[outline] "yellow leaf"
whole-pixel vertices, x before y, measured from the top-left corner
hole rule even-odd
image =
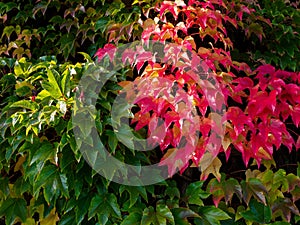
[[[26,155],[22,155],[24,156],[20,156],[14,168],[14,172],[16,172],[20,170],[21,168],[21,167],[26,159]]]
[[[56,212],[56,208],[53,208],[47,217],[43,219],[40,221],[40,225],[56,225],[56,222],[59,221],[59,218]]]
[[[34,219],[32,218],[27,218],[25,222],[23,223],[20,224],[22,225],[35,225],[36,223]]]
[[[213,157],[211,153],[210,152],[206,152],[202,157],[199,163],[200,170],[202,171],[202,172],[206,170],[213,161]]]
[[[26,86],[30,88],[32,91],[34,89],[33,85],[26,81],[22,81],[22,82],[17,81],[17,83],[15,85],[15,89],[18,89],[22,87]]]
[[[208,176],[209,174],[213,174],[217,179],[219,182],[221,178],[221,175],[219,171],[222,165],[222,163],[219,159],[218,157],[217,157],[212,160],[212,161],[206,169],[204,170],[201,169],[202,172],[200,178],[201,180],[205,180]],[[201,163],[200,166],[201,168]]]

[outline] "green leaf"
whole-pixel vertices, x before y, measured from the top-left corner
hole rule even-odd
[[[22,100],[15,102],[9,106],[12,107],[23,108],[28,109],[34,111],[38,109],[39,107],[37,103],[35,102],[33,102],[29,100]]]
[[[253,196],[259,201],[266,205],[266,200],[265,196],[267,193],[267,191],[265,187],[261,182],[261,181],[255,178],[251,178],[247,181],[242,180],[241,185],[243,192],[243,199],[248,205],[252,196]]]
[[[226,213],[220,209],[215,207],[209,206],[205,206],[200,208],[198,213],[200,217],[202,217],[208,224],[215,225],[219,225],[221,224],[220,221],[223,220],[231,219],[231,217]],[[201,219],[197,219],[196,217],[196,222],[197,220],[199,221]]]
[[[8,43],[10,39],[10,35],[11,35],[14,30],[15,32],[15,27],[13,26],[5,26],[3,30],[3,32],[1,38],[2,39],[5,34],[7,38],[8,39]]]
[[[60,193],[67,198],[69,197],[68,187],[66,175],[59,172],[57,167],[53,165],[48,165],[43,168],[36,178],[33,186],[34,196],[38,196],[39,192],[41,188],[44,188],[44,194],[45,198],[48,203],[55,197],[55,195]]]
[[[112,153],[114,154],[117,146],[118,144],[118,140],[116,136],[113,131],[109,130],[106,131],[108,132],[106,132],[108,136],[108,144]]]
[[[92,198],[91,203],[89,207],[88,214],[88,218],[90,219],[96,215],[97,214],[102,216],[103,221],[107,220],[104,218],[109,218],[110,216],[111,215],[115,217],[120,218],[121,216],[120,208],[115,195],[110,193],[108,193],[103,195],[98,194]],[[104,225],[106,223],[105,221]]]
[[[252,199],[249,205],[250,209],[244,212],[240,212],[244,219],[255,222],[264,224],[270,222],[270,221],[272,217],[272,213],[270,207],[265,205],[261,203],[256,201],[257,200]]]
[[[156,207],[156,214],[157,220],[159,223],[160,224],[167,224],[167,221],[172,224],[174,224],[174,218],[170,210],[167,205],[166,205],[162,203],[158,203]]]
[[[93,62],[93,61],[90,55],[84,52],[77,52],[82,55],[83,55],[84,59],[89,63]]]
[[[64,95],[64,96],[69,97],[70,93],[70,72],[71,71],[68,70],[64,71],[61,82],[61,90]]]
[[[152,225],[150,224],[156,225],[158,224],[156,218],[155,212],[153,207],[151,206],[149,207],[144,209],[142,218],[141,223],[141,224],[146,225]]]
[[[41,162],[43,163],[49,159],[51,159],[54,155],[55,151],[51,143],[45,141],[41,144],[43,145],[33,154],[30,164],[31,166],[34,162],[38,161],[38,163]]]
[[[132,207],[137,201],[140,195],[141,196],[142,196],[145,201],[148,201],[147,194],[146,190],[144,186],[133,186],[121,185],[119,191],[122,196],[122,194],[125,190],[126,191],[129,193],[130,199],[130,203],[129,207]]]
[[[105,29],[106,31],[107,25],[109,22],[109,17],[103,17],[99,19],[95,24],[95,31],[96,33],[99,29],[101,32],[102,33],[104,33]]]
[[[144,209],[142,218],[141,223],[142,224],[149,225],[151,224],[156,225],[160,225],[175,224],[173,215],[167,205],[166,205],[162,202],[157,202],[156,208],[156,212],[152,206],[149,207]],[[167,222],[168,220],[168,224]]]
[[[12,225],[17,217],[21,219],[23,223],[26,220],[27,216],[27,210],[26,206],[27,204],[24,198],[9,198],[3,202],[2,203],[0,207],[0,217],[5,216],[5,224],[8,225]]]
[[[77,203],[75,211],[76,217],[76,224],[80,224],[83,220],[87,214],[89,209],[89,207],[91,203],[91,197],[86,193],[82,193],[79,197]]]
[[[203,185],[203,181],[196,181],[198,182],[194,182],[189,185],[186,190],[185,197],[186,198],[188,203],[191,204],[200,205],[198,206],[203,206],[203,201],[200,199],[204,199],[210,196],[210,194],[201,189],[202,185]]]
[[[53,98],[58,99],[63,96],[62,90],[61,90],[58,79],[60,75],[59,74],[58,72],[52,69],[47,69],[48,82],[44,82],[42,83],[42,87],[48,91]]]
[[[174,221],[176,225],[187,225],[191,224],[187,221],[187,218],[199,217],[199,215],[195,212],[188,208],[175,208],[171,209],[171,210],[174,217]]]
[[[284,199],[280,198],[278,198],[272,206],[272,211],[274,215],[279,216],[279,215],[286,221],[290,222],[291,217],[291,213],[293,213],[295,215],[300,215],[299,210],[297,207],[289,198],[285,197]]]
[[[131,213],[126,217],[125,218],[120,225],[128,225],[139,224],[141,220],[142,216],[141,214],[136,212],[133,212]]]
[[[60,219],[58,224],[61,225],[72,225],[74,224],[75,216],[73,212],[69,212],[67,213],[62,215],[61,219]]]
[[[240,185],[236,179],[232,178],[229,179],[223,182],[222,183],[225,196],[225,201],[226,203],[231,202],[231,200],[233,196],[234,193],[238,196],[241,201],[242,197],[242,189]]]
[[[0,180],[0,195],[1,199],[6,199],[6,198],[9,194],[9,184],[8,186],[9,181],[7,177],[1,177]]]

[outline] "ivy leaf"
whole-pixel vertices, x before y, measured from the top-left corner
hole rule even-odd
[[[104,33],[105,29],[106,31],[107,25],[109,22],[109,18],[107,17],[104,17],[100,18],[97,22],[96,20],[95,27],[95,31],[96,33],[99,29],[101,32],[102,33]]]
[[[144,209],[142,218],[141,223],[141,224],[146,225],[152,225],[150,224],[156,225],[158,224],[156,218],[155,212],[153,207],[151,206],[149,207]]]
[[[195,212],[188,208],[174,208],[172,209],[171,210],[174,217],[174,221],[176,225],[188,225],[190,224],[187,219],[189,218],[198,217],[200,216]]]
[[[48,214],[46,218],[44,218],[41,220],[40,221],[40,225],[52,225],[59,221],[59,217],[56,211],[56,208],[53,208],[49,214]]]
[[[87,214],[88,212],[89,207],[91,202],[91,198],[88,194],[84,193],[83,193],[79,196],[75,210],[76,222],[78,224],[80,224],[83,220]]]
[[[157,225],[165,225],[170,224],[168,223],[174,224],[174,218],[170,210],[167,205],[163,204],[162,202],[158,202],[156,206],[156,212],[152,206],[149,207],[144,209],[142,218],[141,223],[141,224],[146,225],[152,225],[150,224]],[[166,222],[168,221],[169,223]]]
[[[48,165],[43,168],[36,178],[33,186],[34,196],[38,196],[39,192],[41,188],[44,188],[44,195],[46,200],[50,205],[50,203],[54,196],[60,192],[66,197],[68,198],[69,196],[67,180],[66,175],[59,172],[57,167],[53,165]]]
[[[0,207],[0,217],[5,216],[5,224],[10,225],[14,224],[14,222],[17,217],[21,219],[22,223],[23,222],[26,220],[27,216],[27,210],[26,206],[27,204],[25,200],[21,198],[8,198],[8,199],[3,201]]]
[[[157,221],[158,221],[160,225],[163,224],[167,224],[167,221],[172,224],[174,224],[174,218],[170,210],[167,205],[160,203],[158,203],[156,207],[156,213]]]
[[[234,193],[240,198],[238,199],[242,199],[242,189],[240,185],[237,180],[233,178],[229,178],[229,179],[223,182],[221,181],[225,195],[225,200],[226,204],[231,201],[232,198]]]
[[[220,221],[223,220],[231,219],[231,217],[226,213],[222,210],[218,208],[210,206],[203,206],[205,207],[201,207],[198,212],[201,219],[196,218],[195,221],[195,222],[196,225],[201,224],[220,225],[221,224]]]
[[[266,205],[266,201],[265,194],[267,194],[267,191],[265,187],[261,182],[261,181],[255,178],[249,178],[248,182],[244,180],[241,182],[241,186],[243,191],[243,199],[247,204],[248,205],[251,198],[253,196],[259,201]]]
[[[37,149],[34,153],[30,162],[30,164],[31,166],[34,162],[38,161],[39,163],[43,163],[54,156],[55,151],[51,143],[44,141],[41,147]]]
[[[221,178],[221,176],[220,172],[219,172],[222,165],[222,163],[217,156],[216,158],[214,158],[210,165],[206,168],[203,170],[201,169],[202,172],[200,178],[202,180],[206,180],[208,176],[208,175],[212,173],[218,180],[219,182]],[[201,160],[200,162],[200,169],[201,167]]]
[[[89,208],[88,212],[88,216],[89,220],[95,216],[96,214],[101,217],[102,222],[104,222],[100,224],[106,224],[107,220],[111,215],[115,217],[120,218],[121,214],[118,202],[117,203],[117,198],[114,194],[109,193],[102,195],[98,194],[92,198]]]
[[[283,216],[283,218],[289,222],[290,222],[291,217],[291,213],[292,213],[299,216],[300,214],[298,209],[296,205],[288,198],[283,198],[285,199],[278,199],[274,204],[272,207],[272,212],[273,210],[274,215],[278,215],[278,214]]]
[[[148,201],[147,193],[145,187],[143,186],[133,186],[121,185],[120,189],[119,190],[120,194],[122,195],[123,192],[126,191],[129,193],[130,197],[130,203],[129,207],[132,207],[137,201],[140,195],[141,196],[142,196],[145,201]]]
[[[244,212],[240,212],[241,215],[247,220],[248,220],[262,224],[269,223],[272,217],[272,213],[270,207],[263,204],[252,199],[249,205],[250,209]]]
[[[97,49],[99,50],[95,53],[95,57],[96,56],[98,57],[98,61],[100,61],[106,56],[104,55],[108,55],[111,61],[113,61],[115,53],[116,53],[116,49],[117,50],[115,45],[111,44],[106,44],[103,48]]]
[[[203,206],[203,201],[200,199],[205,199],[210,196],[210,194],[201,189],[202,185],[203,185],[203,181],[198,181],[190,184],[189,185],[186,190],[185,197],[187,199],[187,203],[191,204],[200,205],[198,206]]]
[[[126,217],[125,218],[120,225],[126,225],[139,224],[142,218],[142,215],[140,213],[136,212],[133,212],[131,213]]]

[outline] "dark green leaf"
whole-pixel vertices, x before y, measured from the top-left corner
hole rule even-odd
[[[5,219],[6,225],[12,225],[17,217],[21,219],[24,222],[26,220],[27,216],[27,210],[26,206],[27,204],[25,200],[21,198],[9,198],[3,202],[0,207],[0,217],[4,216],[6,217]]]
[[[272,215],[272,213],[270,207],[263,204],[253,199],[253,200],[250,201],[249,205],[250,209],[244,212],[239,213],[247,220],[263,224],[270,222]]]

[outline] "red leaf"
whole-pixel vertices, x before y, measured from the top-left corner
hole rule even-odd
[[[300,150],[300,137],[299,135],[295,146],[297,151],[299,148]]]
[[[234,130],[236,135],[236,137],[245,129],[245,125],[248,125],[249,128],[253,130],[254,126],[250,117],[245,115],[243,111],[240,108],[236,107],[229,107],[226,114],[226,119],[231,121],[234,126]]]
[[[131,66],[135,61],[136,52],[133,49],[129,48],[125,50],[122,55],[122,60],[123,64],[126,64],[127,59],[128,61],[128,62]]]
[[[252,88],[254,84],[252,80],[248,77],[244,77],[242,78],[238,78],[232,81],[232,83],[237,83],[238,85],[234,87],[234,91],[237,92],[239,92],[247,88],[251,89]]]
[[[137,112],[134,116],[134,120],[133,118],[132,123],[136,122],[137,120],[137,123],[135,127],[135,130],[138,130],[149,124],[150,118],[150,113],[148,112],[142,114],[140,110],[139,112]]]
[[[254,71],[257,72],[258,72],[256,79],[259,79],[259,84],[261,89],[263,90],[267,87],[269,79],[269,78],[264,76],[269,75],[269,77],[273,77],[273,76],[275,72],[275,68],[272,66],[268,64],[265,65],[260,66]]]
[[[254,118],[257,116],[261,116],[261,117],[264,121],[268,115],[268,113],[272,113],[275,111],[276,105],[276,100],[277,92],[276,90],[272,90],[268,95],[268,93],[264,91],[258,92],[256,96],[253,96],[250,100],[248,104],[248,112],[251,117]]]
[[[291,109],[291,116],[294,123],[298,128],[300,124],[300,105],[297,105],[295,106]]]
[[[165,115],[164,113],[165,125],[167,127],[169,127],[170,126],[172,122],[179,121],[180,117],[179,117],[178,113],[177,113],[174,111],[168,111]]]
[[[106,44],[103,48],[97,49],[99,50],[95,53],[95,57],[96,56],[98,57],[98,61],[101,61],[102,57],[103,59],[105,55],[109,55],[110,60],[113,61],[114,57],[115,54],[117,49],[115,45],[111,44]]]

